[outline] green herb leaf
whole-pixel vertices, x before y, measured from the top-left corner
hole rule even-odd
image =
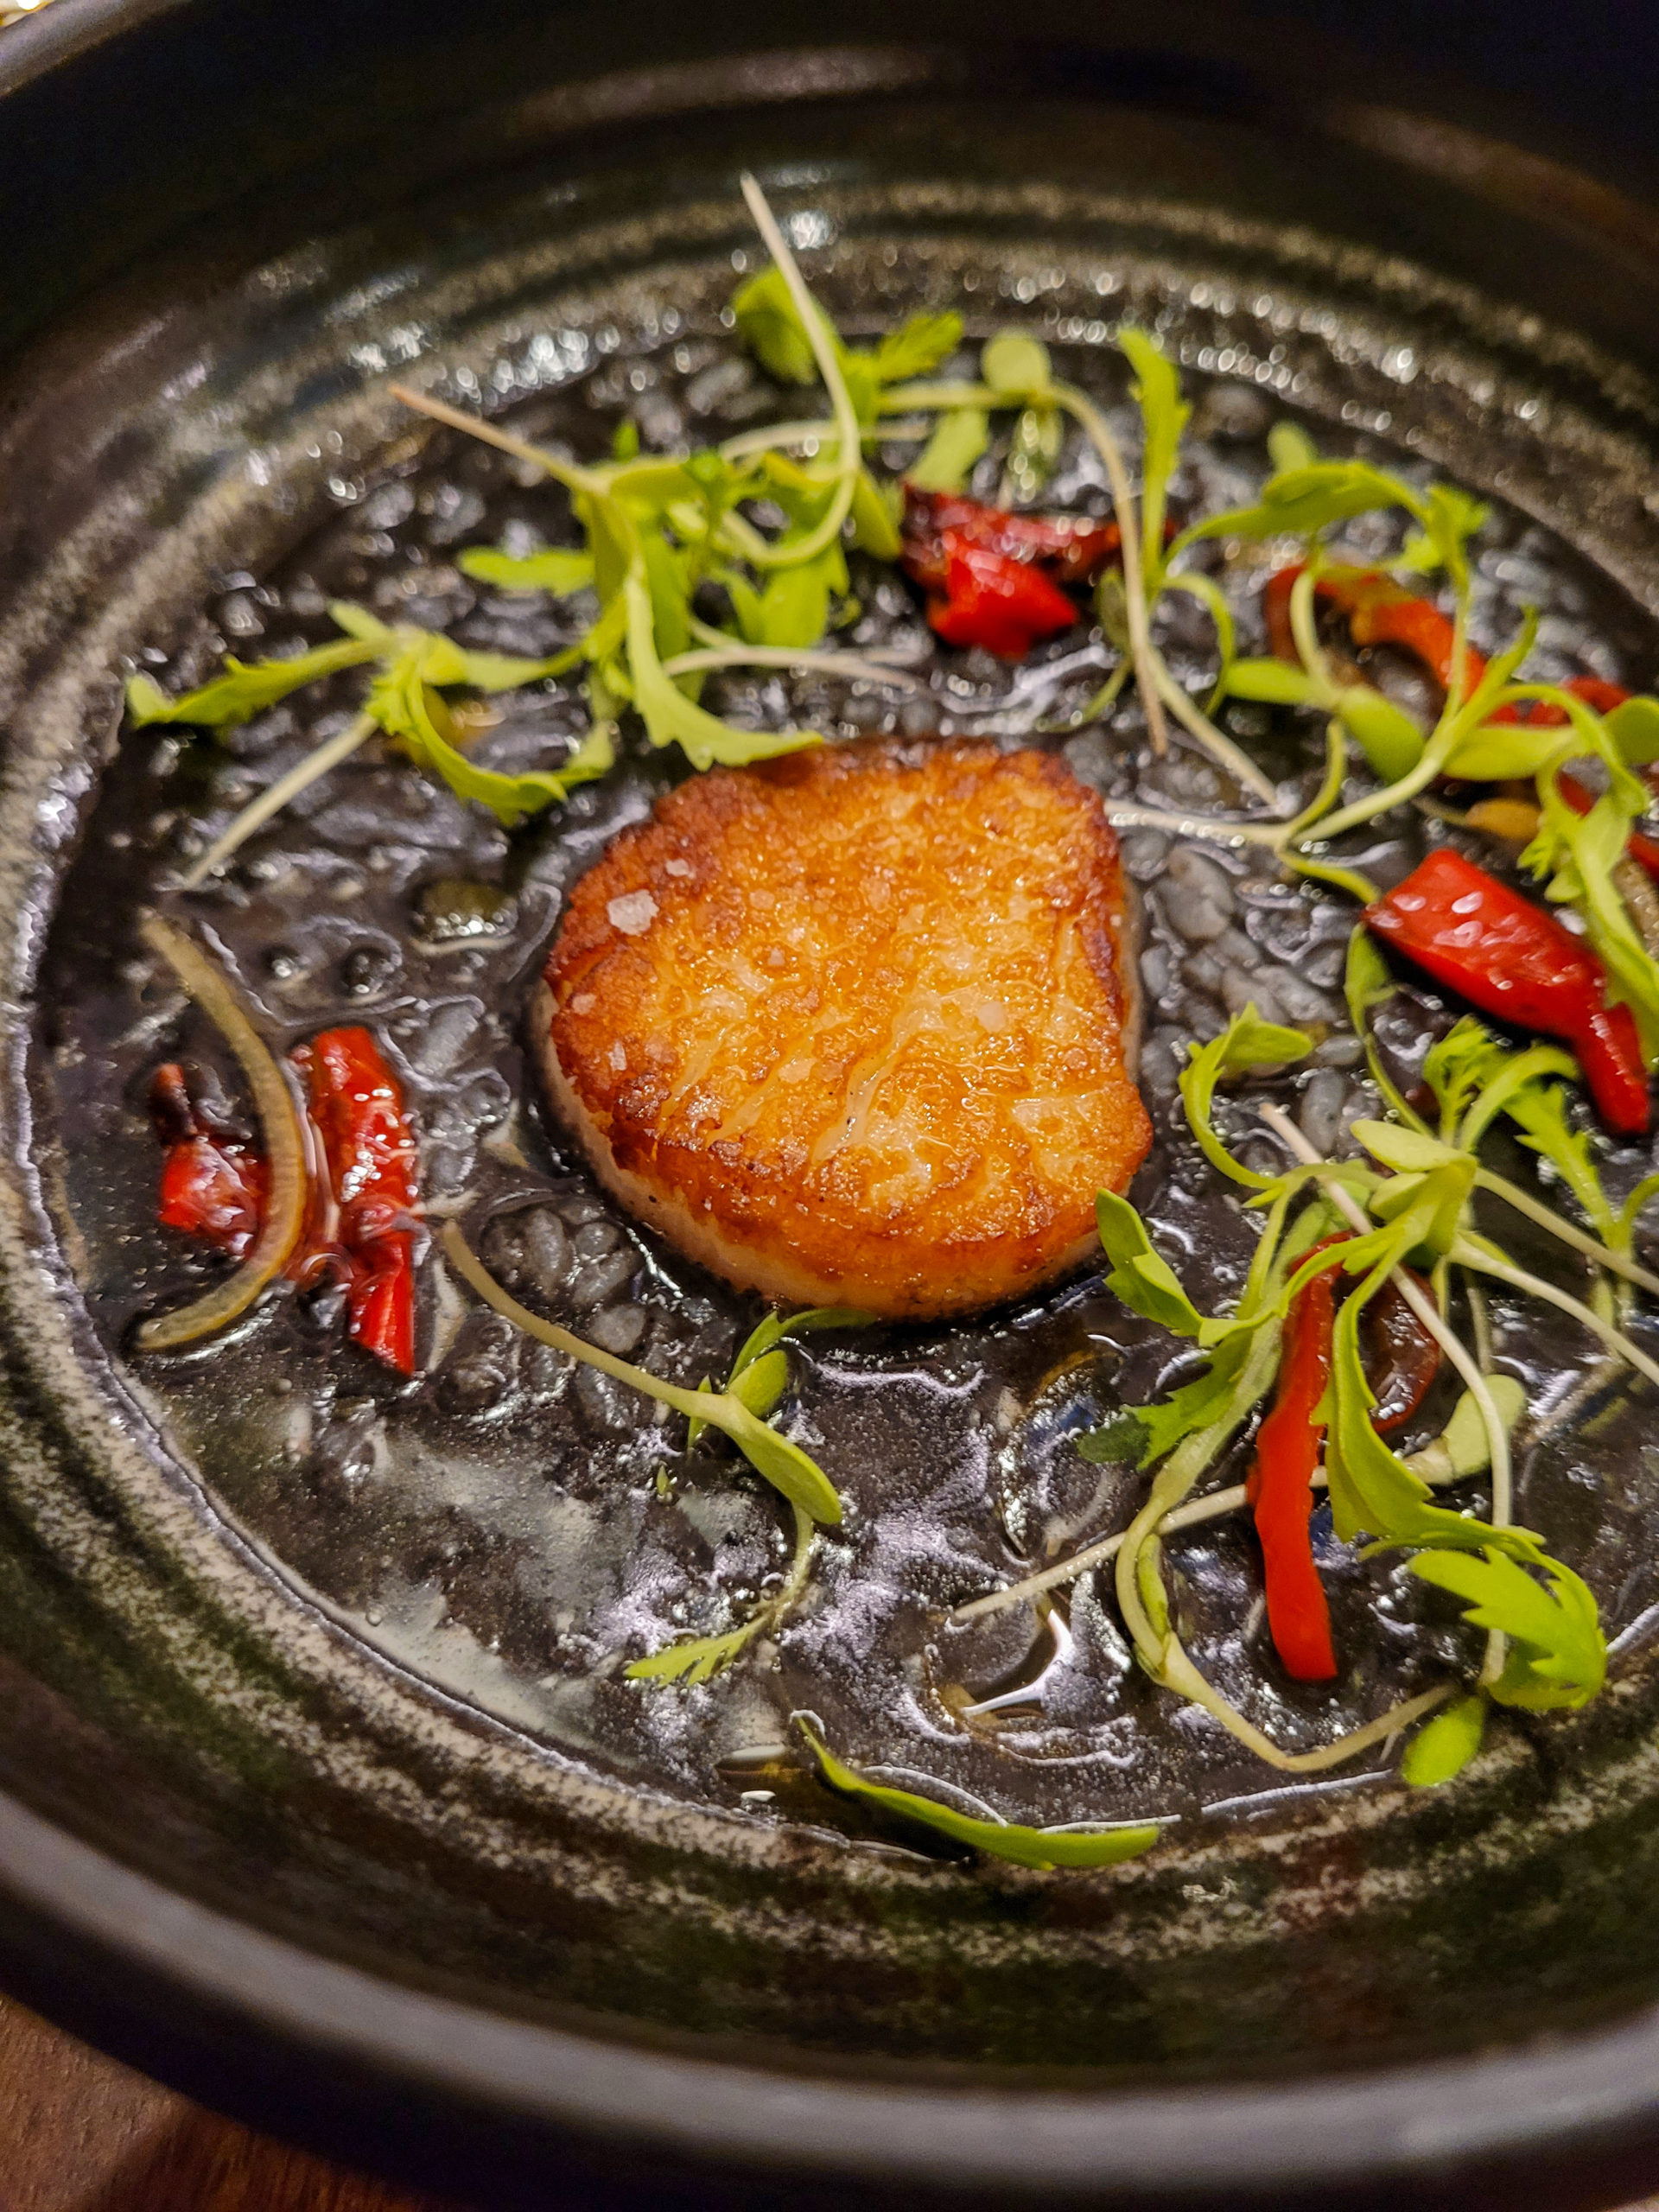
[[[716,1396],[706,1418],[729,1437],[756,1470],[785,1497],[818,1522],[837,1525],[842,1517],[842,1503],[832,1484],[806,1452],[767,1425],[734,1397]]]
[[[1485,1544],[1529,1560],[1541,1555],[1538,1539],[1522,1529],[1501,1529],[1433,1505],[1428,1485],[1378,1436],[1370,1419],[1375,1402],[1364,1374],[1357,1336],[1363,1308],[1410,1248],[1412,1230],[1408,1223],[1396,1226],[1396,1252],[1384,1252],[1365,1280],[1338,1307],[1333,1337],[1332,1381],[1332,1418],[1327,1433],[1326,1471],[1336,1532],[1346,1542],[1366,1532],[1382,1544],[1476,1549]]]
[[[1603,719],[1605,727],[1626,766],[1637,768],[1653,764],[1659,757],[1659,699],[1639,695],[1612,709]]]
[[[1150,581],[1160,577],[1164,566],[1163,550],[1167,487],[1178,462],[1180,438],[1192,410],[1182,397],[1178,370],[1147,333],[1128,325],[1119,332],[1118,343],[1136,374],[1129,392],[1141,410],[1144,430],[1141,503],[1144,560]]]
[[[939,365],[961,343],[963,328],[962,318],[955,310],[938,314],[921,312],[912,315],[898,330],[883,337],[874,351],[874,370],[879,381],[884,385],[924,375]]]
[[[786,1357],[779,1348],[788,1337],[827,1330],[873,1326],[878,1317],[860,1308],[824,1307],[803,1310],[789,1315],[767,1314],[749,1335],[734,1357],[726,1388],[761,1420],[766,1418],[776,1409],[789,1380]],[[693,1417],[687,1436],[688,1449],[694,1446],[708,1424]]]
[[[764,1610],[755,1619],[724,1634],[671,1643],[661,1650],[631,1662],[624,1670],[626,1678],[683,1682],[690,1686],[702,1685],[732,1663],[766,1624],[768,1617]]]
[[[374,678],[365,709],[385,733],[420,766],[442,779],[458,797],[486,805],[506,827],[564,798],[573,785],[606,772],[613,762],[608,733],[595,730],[575,757],[559,771],[505,775],[476,766],[454,743],[454,725],[433,683],[467,681],[461,653],[445,639],[423,639],[408,647]]]
[[[1268,431],[1267,444],[1275,474],[1281,475],[1319,466],[1320,455],[1309,434],[1300,424],[1285,418],[1274,423]]]
[[[1428,488],[1422,526],[1410,534],[1392,567],[1409,572],[1426,574],[1444,569],[1459,592],[1468,589],[1467,541],[1487,520],[1490,508],[1455,486],[1437,483]]]
[[[374,648],[351,636],[296,656],[245,664],[227,654],[222,675],[177,698],[169,698],[149,677],[137,674],[127,680],[127,707],[136,724],[178,723],[221,731],[238,727],[298,690],[330,674],[360,664],[374,657]]]
[[[1085,1461],[1099,1465],[1125,1463],[1138,1465],[1143,1464],[1149,1433],[1139,1412],[1128,1408],[1121,1410],[1096,1429],[1080,1433],[1074,1440],[1076,1451]]]
[[[1548,876],[1547,895],[1552,901],[1572,904],[1584,919],[1587,939],[1608,971],[1611,996],[1630,1005],[1648,1065],[1659,1056],[1659,968],[1642,941],[1613,875],[1623,861],[1631,825],[1646,811],[1646,791],[1603,738],[1599,721],[1572,701],[1575,734],[1599,747],[1608,770],[1608,788],[1581,817],[1561,798],[1557,779],[1560,760],[1538,779],[1541,819],[1539,834],[1522,855],[1522,864],[1538,876]],[[1575,747],[1569,739],[1560,759],[1564,760]]]
[[[1535,1711],[1580,1707],[1598,1694],[1605,1678],[1606,1652],[1592,1595],[1579,1576],[1556,1560],[1541,1556],[1535,1563],[1547,1580],[1548,1587],[1514,1560],[1490,1546],[1482,1556],[1433,1552],[1414,1557],[1408,1564],[1418,1577],[1466,1601],[1465,1618],[1474,1626],[1506,1636],[1511,1647],[1503,1671],[1489,1693],[1497,1701]]]
[[[1016,418],[1005,466],[1001,503],[1006,505],[1030,503],[1037,499],[1046,486],[1060,458],[1064,448],[1065,418],[1057,407],[1033,405],[1023,409]]]
[[[775,265],[770,265],[740,288],[731,302],[740,338],[779,383],[808,385],[818,381],[818,370],[813,350],[783,275]],[[833,343],[839,343],[826,318],[824,327]]]
[[[559,598],[594,586],[595,562],[590,551],[563,549],[544,549],[529,556],[515,556],[502,550],[474,546],[460,553],[456,565],[469,577],[506,589],[545,592]]]
[[[981,379],[994,391],[1016,395],[1047,391],[1052,382],[1052,367],[1048,349],[1040,340],[1021,331],[1006,330],[995,334],[982,348],[981,357]]]
[[[759,1605],[746,1622],[723,1634],[681,1641],[631,1663],[624,1671],[628,1678],[700,1685],[731,1664],[760,1635],[774,1628],[796,1603],[805,1586],[815,1536],[815,1522],[798,1506],[794,1508],[795,1548],[788,1574],[781,1590]]]
[[[861,468],[855,486],[850,513],[854,545],[883,563],[898,560],[902,546],[898,518],[899,496],[897,487],[883,488],[866,469]]]
[[[1412,1471],[1433,1481],[1446,1483],[1486,1471],[1491,1465],[1491,1441],[1484,1417],[1471,1392],[1465,1390],[1460,1396],[1444,1430],[1423,1449],[1412,1454],[1407,1463]],[[1486,1376],[1486,1389],[1493,1401],[1506,1433],[1512,1433],[1525,1408],[1525,1388],[1515,1378],[1503,1374]]]
[[[1302,706],[1324,704],[1324,688],[1306,670],[1275,658],[1236,659],[1227,678],[1227,696],[1267,703]]]
[[[1139,1464],[1147,1469],[1164,1458],[1187,1437],[1205,1430],[1230,1416],[1243,1417],[1234,1403],[1238,1383],[1262,1330],[1278,1331],[1277,1318],[1269,1313],[1253,1326],[1238,1326],[1218,1344],[1205,1370],[1156,1402],[1133,1410],[1144,1437]]]
[[[1557,1084],[1535,1081],[1515,1089],[1503,1102],[1502,1109],[1522,1133],[1521,1142],[1550,1163],[1564,1180],[1586,1217],[1605,1242],[1616,1242],[1618,1235],[1618,1217],[1606,1196],[1596,1162],[1592,1140],[1587,1132],[1573,1130],[1567,1119],[1567,1094]]]
[[[1103,1189],[1097,1194],[1096,1212],[1100,1239],[1113,1265],[1106,1278],[1107,1285],[1130,1310],[1183,1336],[1198,1337],[1205,1320],[1194,1306],[1167,1263],[1154,1251],[1137,1211],[1125,1199]]]
[[[868,1781],[836,1758],[806,1716],[795,1717],[828,1782],[836,1789],[887,1812],[923,1825],[993,1857],[1041,1871],[1117,1865],[1144,1853],[1158,1841],[1160,1831],[1156,1825],[1146,1824],[1089,1831],[1040,1829],[968,1816],[935,1800]]]
[[[1418,766],[1425,747],[1424,734],[1409,715],[1386,696],[1368,685],[1344,686],[1337,694],[1336,710],[1344,727],[1362,749],[1375,773],[1387,783],[1395,782]]]
[[[1433,1787],[1452,1779],[1480,1751],[1488,1704],[1484,1697],[1473,1694],[1453,1703],[1433,1716],[1414,1736],[1403,1758],[1401,1770],[1403,1780],[1415,1787]]]
[[[941,413],[924,451],[907,473],[909,480],[921,488],[941,493],[958,493],[964,490],[973,469],[986,449],[989,435],[989,416],[983,409],[963,406]]]
[[[1312,1048],[1312,1039],[1303,1033],[1264,1020],[1251,1004],[1232,1020],[1225,1033],[1205,1046],[1189,1045],[1189,1061],[1178,1079],[1189,1123],[1205,1157],[1228,1178],[1258,1191],[1270,1188],[1275,1179],[1262,1175],[1237,1161],[1215,1133],[1211,1119],[1216,1086],[1224,1075],[1245,1068],[1292,1062],[1303,1058]]]
[[[1402,505],[1426,521],[1427,508],[1415,492],[1399,480],[1361,461],[1318,462],[1285,471],[1268,480],[1256,505],[1211,517],[1183,533],[1182,543],[1214,537],[1268,537],[1281,535],[1311,537],[1328,526],[1366,512]]]
[[[658,748],[677,742],[695,767],[705,770],[715,763],[741,766],[786,753],[823,742],[817,732],[790,730],[776,733],[740,731],[713,716],[685,697],[663,671],[654,641],[651,597],[644,581],[636,572],[625,582],[629,665],[635,704],[643,717],[650,741]]]

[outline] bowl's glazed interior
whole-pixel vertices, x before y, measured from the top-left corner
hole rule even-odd
[[[1135,1362],[1088,1282],[1024,1313],[818,1357],[806,1401],[853,1508],[810,1653],[840,1742],[993,1790],[1016,1817],[1181,1815],[1155,1857],[1120,1871],[1053,1877],[912,1851],[807,1789],[757,1802],[740,1765],[814,1688],[798,1650],[696,1692],[627,1689],[602,1662],[648,1606],[766,1568],[767,1516],[720,1468],[667,1509],[629,1424],[468,1323],[412,1411],[285,1326],[160,1370],[124,1355],[131,1313],[182,1282],[143,1226],[144,1055],[178,1017],[132,970],[131,909],[175,837],[192,760],[118,737],[122,666],[149,651],[185,671],[383,581],[417,620],[492,622],[498,648],[546,651],[521,612],[461,598],[449,550],[550,511],[503,466],[416,436],[386,385],[399,374],[521,408],[532,435],[598,438],[626,410],[661,430],[744,419],[720,312],[750,239],[733,180],[754,164],[850,330],[913,303],[963,303],[972,334],[1020,321],[1116,401],[1115,320],[1153,321],[1192,373],[1217,484],[1259,477],[1268,409],[1294,408],[1327,442],[1422,458],[1501,504],[1511,588],[1546,595],[1561,651],[1590,634],[1637,681],[1659,665],[1659,390],[1579,321],[1594,268],[1556,232],[1542,314],[1522,214],[1474,216],[1376,149],[1266,136],[1244,116],[1124,105],[1039,71],[1015,109],[918,49],[692,66],[494,111],[512,162],[492,172],[471,125],[465,175],[357,202],[326,176],[250,213],[244,244],[213,226],[60,317],[12,374],[0,453],[0,712],[8,736],[0,833],[8,918],[0,1287],[9,1373],[0,1564],[0,1782],[86,1840],[227,1912],[383,1977],[600,2035],[782,2064],[1096,2087],[1304,2072],[1468,2049],[1628,2012],[1659,1985],[1650,1541],[1656,1473],[1632,1401],[1595,1443],[1532,1468],[1538,1509],[1565,1516],[1619,1639],[1611,1693],[1577,1719],[1511,1728],[1454,1790],[1414,1796],[1386,1775],[1282,1789],[1172,1735],[1095,1625],[1111,1697],[1020,1738],[949,1739],[898,1649],[852,1634],[861,1575],[917,1646],[1008,1556],[988,1512],[1013,1485],[1029,1520],[1080,1510],[1045,1456],[1088,1415],[1074,1354]],[[524,1093],[518,1020],[564,883],[652,787],[635,769],[514,851],[445,804],[392,824],[370,783],[298,829],[302,865],[202,908],[277,1035],[367,1014],[402,1044],[438,1188],[488,1188],[511,1224],[518,1161],[554,1179],[575,1237],[592,1201]],[[610,1288],[688,1376],[719,1363],[744,1309],[643,1246]],[[420,949],[406,916],[438,872],[506,882],[512,921],[486,949]],[[954,694],[957,727],[1013,728],[1052,703],[986,683]],[[1281,915],[1262,925],[1318,988],[1318,926]],[[1010,1397],[1042,1411],[1023,1462],[1003,1449],[996,1411]],[[1019,1636],[964,1662],[982,1692],[1022,1663]],[[1649,302],[1636,275],[1599,334],[1630,341]],[[1222,1541],[1195,1579],[1223,1606],[1241,1571]],[[1534,1346],[1539,1393],[1571,1362]]]

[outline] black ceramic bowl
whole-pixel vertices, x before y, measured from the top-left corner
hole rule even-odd
[[[0,834],[6,1052],[0,1077],[0,1955],[16,1990],[109,2048],[221,2106],[407,2177],[496,2202],[844,2200],[850,2188],[910,2202],[1602,2205],[1659,2179],[1659,1674],[1634,1646],[1611,1698],[1568,1736],[1519,1737],[1450,1793],[1288,1801],[1192,1832],[1125,1874],[1044,1878],[849,1848],[834,1836],[629,1789],[394,1664],[296,1586],[192,1473],[151,1401],[88,1322],[38,1125],[39,964],[60,876],[112,751],[118,658],[185,618],[216,575],[280,556],[326,500],[328,471],[372,464],[394,434],[389,368],[459,348],[518,282],[530,308],[558,283],[644,287],[738,238],[737,169],[833,207],[851,234],[1119,255],[1188,302],[1201,264],[1244,319],[1265,270],[1460,368],[1422,418],[1428,450],[1511,441],[1478,465],[1577,539],[1649,616],[1659,607],[1649,486],[1659,485],[1659,216],[1643,144],[1656,60],[1652,28],[1618,11],[1382,8],[1053,5],[1039,23],[999,6],[669,9],[419,0],[64,0],[0,40]],[[1550,435],[1482,427],[1475,365],[1523,381],[1622,488],[1588,512],[1553,484]]]

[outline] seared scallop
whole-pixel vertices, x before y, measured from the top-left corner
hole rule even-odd
[[[1093,1250],[1096,1191],[1123,1189],[1149,1147],[1150,1125],[1134,1084],[1133,956],[1116,841],[1097,799],[1054,757],[976,742],[866,741],[691,778],[615,841],[575,887],[549,958],[533,1020],[550,1095],[607,1189],[684,1252],[731,1282],[781,1301],[855,1305],[894,1319],[943,1317],[1017,1296],[1077,1265]]]

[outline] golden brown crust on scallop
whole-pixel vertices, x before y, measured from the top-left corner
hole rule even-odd
[[[902,1319],[961,1313],[1021,1294],[1080,1262],[1093,1249],[1096,1190],[1124,1188],[1150,1146],[1150,1126],[1134,1084],[1130,1000],[1123,987],[1127,903],[1116,840],[1098,800],[1054,757],[971,741],[875,740],[811,750],[751,769],[715,771],[688,780],[614,842],[575,887],[547,963],[534,1029],[552,1096],[609,1188],[685,1251],[734,1282],[781,1300],[851,1304]]]

